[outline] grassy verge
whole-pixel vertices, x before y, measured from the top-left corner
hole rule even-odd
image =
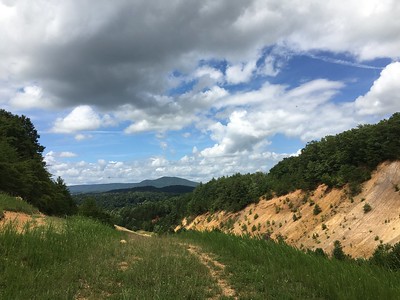
[[[167,237],[146,237],[118,232],[111,228],[86,218],[74,217],[66,220],[61,229],[50,225],[32,228],[27,227],[21,235],[11,223],[0,229],[0,299],[202,299],[213,296],[218,292],[215,283],[209,276],[207,268],[175,241]],[[125,239],[127,243],[120,243],[121,238]]]
[[[31,215],[39,212],[38,209],[21,199],[17,199],[13,197],[6,195],[8,194],[0,193],[0,214],[5,210],[9,211],[20,212],[26,213]]]
[[[217,255],[219,261],[226,265],[225,271],[231,283],[239,295],[239,299],[400,299],[400,272],[394,272],[373,266],[367,263],[345,262],[328,259],[314,255],[308,255],[286,245],[276,244],[270,241],[236,237],[214,232],[209,233],[187,232],[179,235],[179,239],[201,246],[204,251],[211,252]]]

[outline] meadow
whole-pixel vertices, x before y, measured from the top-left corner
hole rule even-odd
[[[0,226],[0,299],[225,299],[400,299],[400,272],[372,265],[367,261],[340,261],[312,254],[306,254],[287,245],[267,240],[227,235],[219,232],[182,232],[178,234],[147,237],[136,233],[120,232],[111,227],[85,217],[74,216],[63,219],[49,218],[45,225],[26,224],[22,229],[14,221]],[[14,206],[12,197],[4,196],[8,201],[0,201],[1,208]]]

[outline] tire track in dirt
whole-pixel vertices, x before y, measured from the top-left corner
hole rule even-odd
[[[197,257],[202,264],[207,267],[209,271],[211,276],[217,283],[222,293],[216,296],[215,300],[222,296],[225,297],[230,297],[234,299],[238,299],[236,295],[236,292],[226,279],[223,278],[224,276],[223,272],[226,266],[222,264],[214,259],[208,254],[202,251],[200,247],[195,246],[191,244],[182,244],[187,248],[188,252]]]

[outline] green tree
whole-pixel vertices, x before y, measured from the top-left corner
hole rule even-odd
[[[346,257],[346,256],[342,248],[341,242],[339,240],[335,240],[334,243],[334,248],[332,254],[332,256],[336,259],[340,260],[344,260]]]

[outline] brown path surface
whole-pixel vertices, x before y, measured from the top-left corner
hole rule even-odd
[[[238,299],[236,296],[236,292],[233,288],[224,277],[223,272],[226,266],[222,264],[214,259],[208,254],[202,251],[201,248],[190,244],[183,244],[191,254],[197,257],[202,264],[207,267],[209,271],[211,276],[217,283],[221,291],[221,295],[217,295],[217,299],[222,296],[225,297],[230,297],[234,299]]]

